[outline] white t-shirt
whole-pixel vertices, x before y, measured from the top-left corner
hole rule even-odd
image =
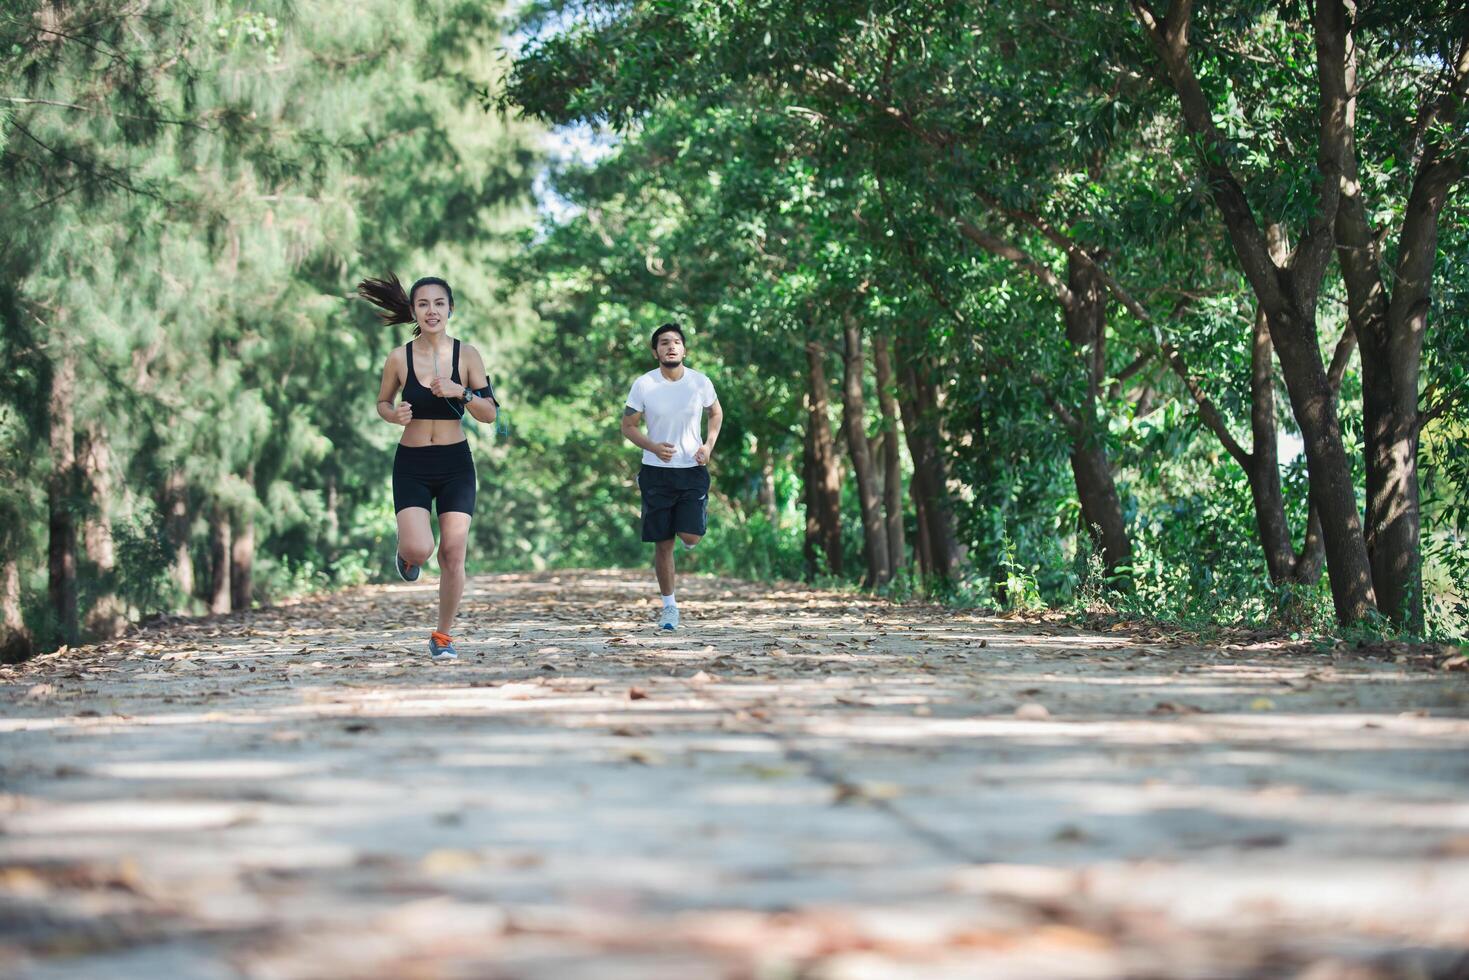
[[[644,414],[649,438],[656,443],[670,442],[677,448],[671,460],[665,463],[654,452],[643,450],[643,464],[671,468],[688,468],[698,465],[693,456],[702,444],[701,425],[703,410],[715,403],[717,397],[710,378],[686,366],[679,381],[670,381],[664,378],[660,369],[655,369],[639,377],[633,384],[627,399],[628,406]]]

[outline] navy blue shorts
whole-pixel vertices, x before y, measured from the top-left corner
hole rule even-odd
[[[394,458],[392,482],[395,513],[411,506],[429,509],[437,501],[437,513],[460,512],[473,515],[477,488],[473,459],[466,440],[446,445],[430,445],[415,447],[399,445]]]
[[[642,497],[642,542],[670,541],[678,533],[705,534],[707,527],[707,499],[710,486],[710,478],[706,467],[661,467],[644,464],[640,469],[637,480]]]

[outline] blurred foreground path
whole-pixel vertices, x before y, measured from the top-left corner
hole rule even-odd
[[[680,582],[686,628],[671,636],[654,631],[648,572],[570,572],[477,577],[467,592],[458,664],[432,664],[422,649],[435,585],[371,587],[255,613],[156,626],[109,645],[57,653],[0,672],[0,975],[27,977],[488,977],[520,980],[1199,976],[1448,977],[1469,975],[1469,677],[1341,654],[1152,642],[831,593],[687,576]]]

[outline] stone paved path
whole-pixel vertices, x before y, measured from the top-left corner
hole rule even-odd
[[[1469,679],[1349,656],[1162,644],[830,593],[702,578],[681,582],[687,629],[668,637],[652,630],[646,573],[586,572],[478,578],[470,583],[459,664],[433,665],[420,648],[434,586],[375,587],[227,619],[175,622],[0,672],[0,975],[26,977],[312,977],[667,978],[1230,977],[1455,977],[1469,972]]]

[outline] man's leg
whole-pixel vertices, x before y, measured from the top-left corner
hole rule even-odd
[[[675,538],[656,541],[654,565],[663,605],[659,620],[659,628],[666,630],[672,630],[678,628],[679,616],[675,600],[675,559],[674,554]]]
[[[677,626],[677,614],[674,599],[675,582],[673,509],[677,496],[668,486],[671,474],[660,468],[645,466],[641,470],[637,481],[642,501],[642,541],[654,544],[654,569],[662,600],[663,608],[659,621],[660,628],[671,629]]]
[[[694,548],[707,531],[707,502],[710,485],[707,469],[699,467],[681,474],[682,482],[674,509],[673,526],[686,551]]]
[[[654,567],[661,595],[669,596],[674,594],[675,584],[674,538],[655,542]]]

